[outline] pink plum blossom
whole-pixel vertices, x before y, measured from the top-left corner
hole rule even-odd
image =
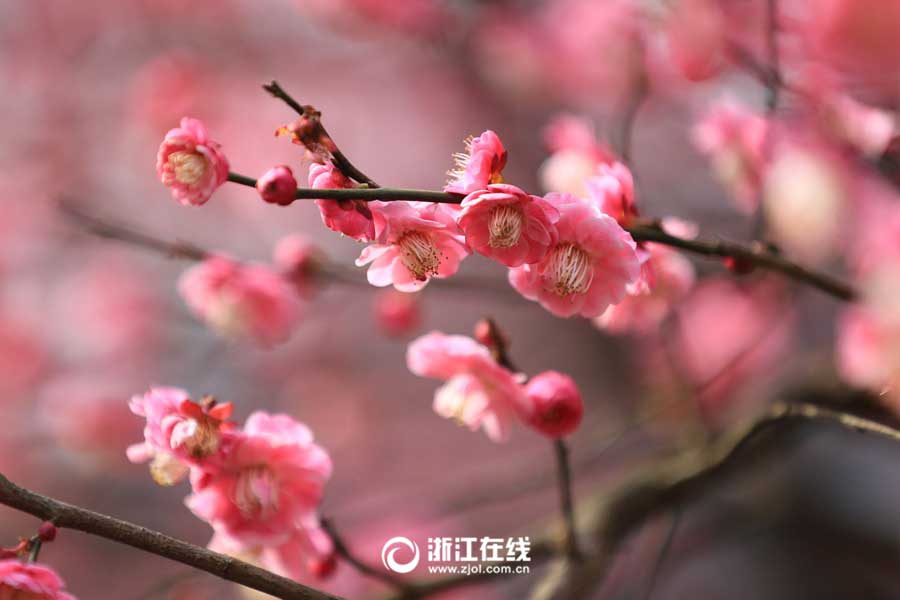
[[[334,200],[320,199],[315,201],[319,209],[323,222],[329,229],[343,234],[358,241],[371,241],[375,237],[373,217],[372,213],[380,208],[381,202],[368,202],[361,200]],[[316,189],[350,189],[355,187],[352,181],[342,174],[329,160],[324,164],[315,163],[310,166],[309,173],[309,186]]]
[[[299,524],[290,531],[285,540],[274,543],[259,544],[254,541],[247,541],[240,537],[232,537],[217,531],[208,545],[211,550],[239,557],[253,562],[279,575],[302,581],[307,580],[309,573],[317,578],[324,578],[330,574],[327,570],[329,562],[334,566],[334,548],[331,538],[322,527],[318,517],[310,515],[300,519]]]
[[[455,274],[462,260],[469,252],[450,209],[441,204],[389,202],[376,215],[377,241],[363,250],[356,262],[357,267],[371,263],[367,274],[368,282],[377,287],[392,285],[399,291],[410,292],[422,289],[432,277],[445,278]]]
[[[374,309],[376,322],[381,330],[390,336],[397,337],[410,333],[418,327],[421,321],[421,315],[420,300],[417,294],[409,294],[390,289],[382,291],[376,296]]]
[[[461,204],[462,210],[458,218],[459,225],[465,234],[467,244],[476,251],[509,267],[538,262],[546,255],[548,248],[556,242],[555,222],[559,219],[558,211],[542,198],[528,194],[515,186],[504,184],[489,184],[487,188],[468,195]]]
[[[553,314],[563,317],[578,315],[590,318],[599,316],[611,305],[616,304],[624,298],[627,289],[638,281],[640,274],[640,263],[633,238],[611,217],[603,213],[594,205],[567,194],[550,194],[545,197],[560,211],[560,219],[557,224],[558,241],[540,262],[510,269],[509,280],[513,287],[527,299],[537,301]]]
[[[839,371],[848,382],[879,394],[885,393],[895,411],[900,412],[900,391],[897,384],[900,383],[900,325],[886,322],[873,311],[854,306],[845,311],[838,323],[838,333],[837,354]]]
[[[311,240],[300,234],[290,234],[280,239],[273,250],[273,260],[282,276],[293,285],[298,294],[305,298],[312,296],[315,286],[315,279],[324,262],[324,257],[321,251]]]
[[[215,471],[196,469],[191,472],[192,493],[186,500],[187,506],[199,517],[209,523],[217,534],[250,546],[256,545],[277,546],[296,539],[297,533],[314,531],[318,526],[316,511],[321,500],[324,483],[331,477],[332,465],[329,455],[313,441],[313,434],[306,426],[287,415],[256,412],[249,416],[242,431],[237,434],[229,447],[224,467]]]
[[[487,347],[468,337],[432,332],[414,340],[409,346],[407,352],[407,365],[411,372],[419,376],[438,379],[446,382],[435,394],[433,408],[439,416],[455,419],[458,423],[466,425],[473,431],[482,428],[490,439],[496,442],[506,441],[510,428],[517,416],[523,418],[529,414],[528,407],[520,381],[520,377],[498,364]]]
[[[186,475],[189,466],[200,466],[208,468],[219,463],[219,456],[229,441],[233,424],[227,420],[231,415],[232,407],[230,403],[216,404],[212,398],[207,398],[200,404],[193,402],[185,391],[177,388],[155,387],[144,394],[134,396],[128,406],[134,414],[145,418],[144,442],[130,446],[127,451],[128,459],[135,464],[152,460],[150,468],[154,480],[161,485],[173,485]]]
[[[213,192],[227,180],[229,164],[218,143],[209,139],[206,127],[198,120],[185,117],[181,120],[180,127],[169,131],[160,146],[157,157],[157,172],[163,184],[170,187],[174,198],[184,205],[201,206],[209,200]]]
[[[712,78],[722,70],[727,58],[727,32],[724,11],[717,0],[679,0],[675,4],[667,23],[667,39],[671,59],[683,76],[692,81],[701,81]]]
[[[627,226],[638,213],[635,203],[633,177],[629,169],[623,164],[618,161],[611,164],[601,164],[598,168],[599,174],[595,177],[590,178],[585,184],[590,199],[596,202],[601,211],[612,217],[623,227]]]
[[[695,281],[695,272],[692,263],[680,253],[667,246],[647,242],[643,247],[649,256],[643,267],[642,286],[638,286],[618,304],[610,307],[601,315],[594,320],[595,325],[610,332],[619,333],[631,332],[648,333],[658,328],[673,307],[687,295]]]
[[[191,310],[217,332],[228,337],[249,338],[266,347],[286,341],[298,324],[301,310],[298,297],[287,280],[265,265],[239,263],[227,257],[215,255],[204,260],[184,273],[179,280],[179,291]]]
[[[507,153],[500,139],[495,132],[488,130],[477,137],[466,139],[466,152],[454,155],[457,168],[449,173],[450,178],[443,191],[466,195],[487,188],[488,184],[503,183],[502,171],[507,161]]]
[[[278,165],[265,172],[257,181],[256,187],[261,197],[265,202],[285,206],[291,204],[294,200],[294,196],[297,186],[296,180],[290,167],[283,165]]]
[[[64,583],[57,573],[49,567],[35,563],[24,563],[16,559],[0,560],[0,600],[75,600],[75,597],[63,591]]]
[[[544,129],[545,144],[551,152],[551,156],[542,164],[539,174],[542,186],[548,192],[570,193],[579,196],[585,196],[587,192],[585,182],[597,173],[598,166],[614,162],[613,152],[605,145],[598,142],[591,122],[587,119],[575,115],[563,114],[554,118]]]
[[[535,376],[528,383],[525,389],[529,405],[529,413],[528,422],[538,431],[552,438],[559,438],[573,433],[581,422],[583,411],[583,403],[579,389],[571,377],[555,371],[546,371]]]
[[[758,205],[765,161],[765,147],[769,126],[765,118],[729,99],[714,104],[693,130],[694,143],[701,152],[710,158],[717,176],[733,195],[738,208],[747,215],[754,212]]]

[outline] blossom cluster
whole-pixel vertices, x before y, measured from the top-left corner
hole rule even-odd
[[[322,574],[324,566],[333,562],[333,544],[321,525],[317,512],[325,484],[331,475],[332,465],[328,453],[315,443],[310,429],[287,415],[253,412],[241,428],[231,420],[232,405],[207,397],[196,403],[182,389],[158,387],[131,399],[130,406],[133,413],[145,419],[144,441],[128,447],[127,456],[133,463],[150,462],[151,475],[160,485],[172,485],[188,477],[192,491],[184,502],[194,514],[210,524],[214,532],[210,548],[255,560],[273,571],[299,579],[305,573]]]

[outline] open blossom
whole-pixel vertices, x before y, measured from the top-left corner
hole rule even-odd
[[[296,294],[287,281],[276,272],[263,265],[243,264],[222,256],[212,256],[185,272],[179,280],[179,291],[192,311],[219,333],[229,337],[250,338],[265,346],[269,346],[286,341],[299,321],[300,307]]]
[[[466,139],[466,152],[454,155],[458,167],[449,173],[450,179],[443,189],[447,192],[467,194],[486,188],[490,184],[503,182],[502,171],[507,161],[507,153],[497,134],[491,130],[487,130],[478,137]]]
[[[371,202],[360,200],[334,200],[320,199],[315,201],[319,209],[324,224],[330,229],[359,241],[371,241],[375,236],[373,217],[373,211],[378,210],[383,203],[377,201]],[[309,186],[316,189],[350,189],[356,186],[329,161],[324,164],[311,164],[309,171]]]
[[[576,430],[581,421],[583,413],[583,403],[579,389],[571,377],[555,371],[547,371],[534,376],[525,387],[529,406],[528,422],[537,430],[550,437],[557,438],[568,435]]]
[[[523,418],[529,414],[528,407],[520,381],[520,377],[498,364],[487,347],[468,337],[432,332],[413,341],[407,349],[407,365],[411,372],[419,376],[435,378],[446,382],[435,394],[433,407],[437,414],[446,418],[451,418],[475,431],[481,427],[491,440],[498,442],[507,439],[511,425],[518,416]]]
[[[312,431],[287,415],[254,412],[230,445],[224,467],[213,471],[197,469],[191,472],[192,493],[186,500],[186,504],[196,515],[210,524],[217,535],[226,536],[248,546],[259,545],[276,546],[294,539],[297,533],[318,527],[316,512],[321,499],[324,485],[331,475],[333,465],[327,452],[313,441]]]
[[[597,327],[616,333],[632,332],[648,333],[659,327],[674,305],[687,295],[695,281],[695,273],[692,263],[680,253],[670,247],[653,243],[647,243],[643,245],[648,259],[642,266],[642,285],[638,286],[618,304],[610,307],[593,321]]]
[[[458,224],[465,234],[468,245],[478,252],[509,267],[536,262],[543,258],[549,247],[556,242],[555,222],[559,219],[559,212],[542,198],[530,195],[515,186],[504,184],[491,184],[484,190],[480,190],[469,195],[462,201]]]
[[[740,210],[748,214],[756,210],[762,181],[765,158],[765,147],[769,126],[765,118],[731,100],[727,99],[715,104],[695,127],[693,133],[694,143],[699,150],[710,158],[717,176],[733,195]]]
[[[0,560],[0,600],[75,600],[75,597],[63,591],[64,583],[57,573],[52,569],[44,565],[33,563],[24,563],[17,559]]]
[[[321,526],[318,517],[311,515],[301,521],[300,525],[290,532],[290,536],[283,542],[261,545],[216,532],[208,545],[211,550],[230,555],[258,564],[264,568],[280,575],[296,580],[306,580],[310,574],[318,578],[328,577],[329,567],[334,570],[334,546],[330,536]]]
[[[207,202],[215,190],[227,180],[229,164],[218,143],[209,139],[206,127],[198,120],[185,117],[180,121],[180,127],[169,131],[160,146],[157,157],[157,171],[162,183],[171,188],[173,197],[182,204],[198,206]]]
[[[370,284],[380,287],[392,285],[399,291],[409,292],[421,289],[432,277],[446,278],[457,272],[460,262],[470,253],[467,247],[450,210],[440,204],[389,202],[376,215],[376,228],[378,235],[375,243],[365,248],[356,261],[357,267],[371,263],[366,276]]]
[[[546,197],[560,211],[560,219],[557,225],[558,241],[540,262],[530,265],[526,264],[510,270],[509,279],[513,287],[526,298],[537,301],[553,314],[563,317],[578,315],[590,318],[600,316],[609,306],[622,301],[628,287],[636,284],[640,275],[640,263],[633,238],[611,217],[603,213],[594,205],[567,194],[550,194]]]
[[[262,199],[266,202],[285,206],[291,204],[294,200],[294,196],[297,186],[296,180],[290,167],[283,165],[278,165],[268,170],[261,176],[257,182],[256,187]]]
[[[587,180],[585,185],[589,198],[596,202],[602,212],[612,217],[623,227],[627,226],[633,217],[637,216],[638,212],[635,204],[633,176],[627,166],[618,162],[610,164],[603,164],[598,167],[599,174]]]
[[[127,451],[130,462],[139,463],[151,460],[151,475],[160,485],[172,485],[185,476],[189,466],[211,466],[214,458],[223,448],[223,440],[229,435],[234,425],[228,421],[233,408],[230,403],[217,404],[211,397],[199,404],[192,401],[186,391],[177,388],[155,387],[144,394],[134,396],[128,406],[134,414],[145,418],[144,442],[130,446]]]
[[[612,163],[615,159],[612,151],[606,146],[598,142],[591,123],[588,119],[572,115],[564,114],[553,119],[544,130],[544,142],[552,154],[540,167],[540,176],[542,187],[547,191],[573,194],[577,196],[584,196],[588,193],[584,183],[596,173],[600,165]]]

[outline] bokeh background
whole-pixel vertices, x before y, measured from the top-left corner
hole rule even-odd
[[[557,514],[552,452],[545,438],[522,428],[503,446],[435,416],[430,406],[436,382],[413,377],[405,368],[405,346],[415,335],[432,330],[468,334],[479,317],[493,316],[511,339],[510,353],[523,372],[557,369],[575,378],[585,395],[585,422],[571,441],[578,498],[600,492],[636,465],[690,443],[731,422],[725,414],[751,412],[797,381],[831,382],[834,300],[812,290],[794,289],[760,327],[778,331],[778,342],[712,399],[702,399],[661,374],[659,348],[674,335],[613,336],[580,319],[560,320],[508,289],[503,268],[475,255],[466,260],[456,284],[432,283],[418,300],[419,325],[388,336],[374,313],[380,292],[367,285],[361,268],[353,281],[321,286],[291,341],[270,351],[218,337],[190,314],[176,292],[176,280],[189,263],[87,234],[60,213],[57,203],[170,240],[184,240],[240,258],[267,261],[278,238],[299,231],[349,270],[362,247],[324,228],[311,202],[284,208],[263,204],[253,189],[225,185],[202,210],[180,207],[158,181],[153,164],[159,140],[184,115],[203,120],[238,172],[256,177],[274,164],[289,164],[304,179],[301,150],[272,133],[295,116],[260,87],[275,78],[301,102],[315,105],[343,152],[376,181],[398,187],[440,189],[465,136],[493,128],[510,151],[506,179],[536,193],[542,189],[538,171],[548,155],[542,129],[563,111],[591,118],[599,139],[621,151],[623,121],[638,88],[650,86],[633,127],[632,163],[642,213],[694,220],[708,237],[753,240],[761,225],[738,212],[691,140],[691,129],[705,106],[725,92],[762,111],[768,91],[745,70],[734,69],[707,83],[688,82],[666,58],[666,2],[645,2],[651,22],[637,29],[614,3],[597,0],[510,1],[138,0],[0,0],[0,406],[0,470],[26,487],[204,545],[212,532],[182,505],[188,487],[162,488],[124,457],[125,446],[140,439],[141,421],[127,409],[127,398],[160,383],[234,402],[239,420],[256,409],[286,412],[309,425],[336,463],[322,509],[362,557],[377,565],[382,542],[396,534],[412,537],[535,534]],[[897,446],[826,426],[806,425],[785,430],[700,499],[651,523],[628,542],[598,598],[768,598],[895,597],[898,590]],[[156,557],[65,530],[42,554],[79,598],[239,598],[237,588]],[[377,596],[387,590],[341,565],[333,579],[312,584],[353,598]],[[521,598],[538,578],[534,576],[455,591],[457,598]],[[724,2],[747,17],[739,32],[752,50],[764,47],[762,1]],[[0,510],[0,543],[7,546],[34,531],[37,521],[4,508]],[[703,347],[716,357],[725,321],[750,319],[736,303],[704,332]],[[654,567],[673,518],[679,524],[665,562]],[[702,276],[730,276],[719,263],[697,261]]]

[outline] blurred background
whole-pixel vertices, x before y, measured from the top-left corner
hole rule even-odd
[[[786,385],[834,382],[833,337],[840,301],[757,273],[736,277],[717,261],[694,261],[700,280],[680,308],[681,326],[634,334],[611,334],[582,319],[559,319],[513,292],[501,266],[473,254],[453,282],[433,282],[415,300],[415,316],[398,325],[385,315],[398,299],[366,284],[362,268],[348,281],[324,283],[307,303],[302,324],[289,342],[269,350],[215,335],[190,313],[176,291],[177,279],[190,263],[88,234],[57,210],[61,199],[85,213],[168,240],[183,240],[242,259],[268,262],[278,239],[299,232],[348,270],[363,246],[323,228],[315,205],[299,201],[287,209],[262,203],[253,189],[226,184],[202,210],[178,206],[159,182],[154,167],[158,143],[183,115],[202,119],[238,173],[256,177],[275,164],[288,164],[305,184],[301,149],[272,134],[296,115],[260,87],[275,78],[300,102],[313,104],[343,152],[376,181],[394,187],[440,189],[464,138],[493,128],[510,152],[506,180],[535,193],[579,175],[566,164],[553,170],[546,126],[565,113],[590,122],[598,146],[620,155],[628,144],[641,214],[694,221],[706,238],[754,240],[767,225],[741,211],[695,142],[695,124],[724,93],[764,116],[770,93],[753,64],[766,64],[766,0],[653,2],[601,0],[94,0],[79,2],[0,0],[0,384],[0,471],[23,486],[205,546],[212,531],[182,504],[189,487],[161,488],[125,457],[125,447],[140,440],[142,421],[128,411],[127,399],[155,385],[170,385],[235,403],[238,421],[257,409],[285,412],[309,425],[335,462],[322,509],[362,557],[377,566],[383,541],[398,534],[410,537],[532,535],[557,514],[553,454],[547,440],[521,427],[504,446],[436,416],[430,407],[437,382],[414,377],[405,367],[405,347],[414,336],[433,330],[470,335],[478,318],[491,315],[508,335],[515,364],[529,374],[553,368],[574,377],[585,396],[585,422],[571,440],[577,498],[599,494],[635,466],[703,439],[776,399]],[[654,521],[628,540],[597,598],[783,598],[896,597],[899,593],[897,444],[824,425],[792,426],[766,440],[701,497]],[[42,554],[79,598],[240,598],[237,588],[172,562],[66,530]],[[781,2],[779,33],[783,71],[793,73],[816,60],[840,89],[882,111],[897,108],[897,56],[892,48],[876,48],[878,76],[810,49],[803,29],[836,3]],[[310,584],[352,598],[375,597],[389,590],[343,565],[331,579]],[[442,598],[521,598],[540,576],[459,589]],[[0,507],[0,546],[35,531],[35,519]],[[783,100],[777,109],[807,137],[812,118]],[[861,2],[900,30],[894,3]],[[840,247],[819,264],[841,274]],[[842,175],[855,164],[843,155],[833,163]]]

